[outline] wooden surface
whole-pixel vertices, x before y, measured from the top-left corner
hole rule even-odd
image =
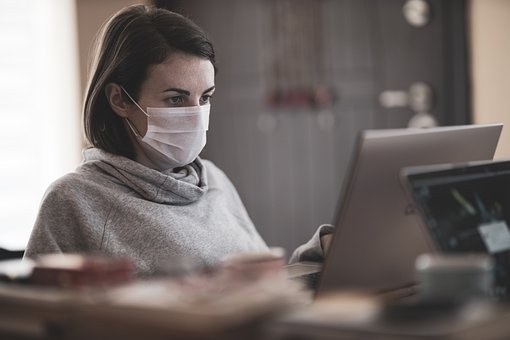
[[[266,295],[264,300],[254,300],[252,294],[244,294],[244,303],[228,298],[218,300],[213,304],[194,305],[190,308],[165,303],[164,295],[155,287],[148,286],[156,296],[164,296],[160,300],[152,298],[144,302],[139,299],[127,299],[122,303],[113,303],[114,299],[104,291],[75,292],[0,284],[0,339],[163,339],[168,338],[191,339],[262,339],[267,340],[308,339],[461,339],[465,340],[476,339],[508,339],[510,335],[510,309],[508,305],[479,302],[457,306],[430,307],[407,304],[388,304],[379,298],[357,293],[345,293],[328,296],[312,303],[290,303],[279,296]]]

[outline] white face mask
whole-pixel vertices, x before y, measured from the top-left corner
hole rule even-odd
[[[206,143],[206,133],[208,129],[209,122],[210,104],[201,106],[185,107],[157,108],[147,107],[147,111],[144,111],[122,86],[123,90],[133,102],[147,117],[147,131],[144,137],[141,136],[127,119],[126,120],[146,154],[154,164],[155,164],[161,169],[167,169],[184,166],[190,163],[196,159],[202,150]]]

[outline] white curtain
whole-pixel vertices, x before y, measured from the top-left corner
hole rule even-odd
[[[0,169],[0,247],[11,249],[24,249],[35,220],[44,191],[52,181],[75,168],[81,159],[79,72],[77,51],[75,2],[67,0],[0,0]]]

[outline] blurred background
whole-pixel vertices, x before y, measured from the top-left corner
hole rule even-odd
[[[0,249],[21,250],[25,247],[45,189],[51,182],[80,165],[83,145],[81,105],[87,77],[88,56],[95,34],[106,19],[122,7],[136,3],[154,4],[186,15],[207,31],[215,46],[219,68],[207,146],[202,156],[215,162],[231,178],[259,231],[269,245],[285,247],[289,251],[307,240],[321,223],[331,223],[344,177],[358,132],[370,128],[394,128],[493,122],[510,123],[509,107],[506,100],[510,93],[510,0],[159,0],[153,1],[101,0],[0,0],[0,122],[3,130],[0,136]],[[510,157],[510,133],[504,128],[496,158]]]

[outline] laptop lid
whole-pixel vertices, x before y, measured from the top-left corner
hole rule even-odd
[[[423,231],[437,250],[447,253],[489,253],[494,259],[495,266],[494,275],[495,287],[493,293],[496,297],[507,297],[510,284],[510,160],[501,161],[405,168],[402,173],[407,183],[407,189],[414,202],[417,211],[423,224]]]
[[[420,227],[415,216],[412,216],[412,207],[399,182],[399,172],[405,166],[493,159],[503,124],[490,124],[443,127],[423,129],[366,130],[360,133],[350,165],[350,170],[345,179],[334,222],[335,230],[329,251],[326,258],[316,294],[319,295],[340,289],[356,289],[381,290],[402,287],[414,283],[414,261],[419,254],[433,250],[419,231]]]

